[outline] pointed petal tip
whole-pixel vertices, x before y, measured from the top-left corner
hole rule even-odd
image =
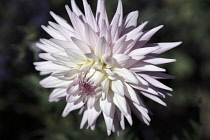
[[[111,135],[111,131],[109,130],[107,130],[107,135],[110,136]]]
[[[41,25],[41,28],[44,29],[47,27],[45,25]]]
[[[149,21],[145,21],[144,24],[150,23],[149,22]]]
[[[133,11],[135,14],[139,14],[139,12],[140,11],[137,10]]]
[[[51,16],[54,16],[56,14],[52,11],[49,12]]]
[[[62,117],[66,117],[67,115],[64,111],[62,114]]]
[[[66,4],[65,7],[67,11],[71,11],[70,7]]]
[[[167,106],[166,102],[165,104],[162,105],[166,107],[167,107]]]
[[[182,44],[184,42],[181,41],[176,42],[177,44],[176,45],[178,46]]]
[[[156,27],[160,29],[164,27],[164,25],[159,25],[160,26]]]

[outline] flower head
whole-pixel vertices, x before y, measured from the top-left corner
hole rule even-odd
[[[67,104],[63,112],[63,116],[67,116],[71,111],[79,109],[81,114],[83,113],[83,117],[81,123],[81,129],[86,125],[93,130],[97,122],[98,117],[103,117],[106,125],[108,136],[113,132],[119,132],[120,126],[123,130],[125,127],[125,117],[132,126],[132,120],[131,111],[141,120],[147,124],[151,121],[148,114],[148,110],[145,106],[140,96],[145,96],[163,105],[167,105],[158,97],[164,97],[169,94],[165,91],[171,91],[173,90],[156,79],[165,79],[172,78],[172,76],[162,73],[166,70],[155,65],[174,62],[174,59],[158,58],[158,55],[181,44],[181,42],[169,43],[159,43],[149,44],[148,41],[157,31],[163,27],[162,25],[147,31],[142,31],[148,22],[145,22],[138,26],[137,25],[138,12],[136,11],[130,13],[123,18],[122,4],[121,0],[119,0],[116,12],[111,22],[108,19],[105,7],[105,0],[98,0],[96,15],[94,16],[90,7],[86,0],[83,0],[85,14],[83,14],[77,6],[75,0],[71,0],[71,9],[67,5],[66,9],[70,18],[71,24],[59,16],[50,11],[50,13],[57,23],[49,22],[49,27],[41,26],[53,38],[49,39],[41,39],[37,46],[45,52],[39,54],[40,58],[47,60],[42,62],[34,62],[36,70],[40,71],[40,75],[51,75],[44,79],[39,83],[46,88],[55,88],[49,97],[49,101],[58,101],[65,97]]]

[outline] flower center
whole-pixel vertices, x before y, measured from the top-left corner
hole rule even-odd
[[[79,83],[79,90],[80,94],[83,94],[90,95],[95,93],[95,88],[96,90],[97,86],[93,86],[93,82],[90,82],[88,78],[86,81],[85,77],[84,79],[81,79]]]

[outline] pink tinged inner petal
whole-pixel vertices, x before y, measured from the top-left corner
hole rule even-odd
[[[79,93],[77,94],[82,95],[84,95],[84,100],[82,101],[86,102],[87,99],[85,98],[90,95],[94,95],[95,98],[98,94],[98,93],[101,89],[95,84],[94,85],[94,81],[91,80],[87,75],[86,73],[85,75],[81,76],[80,75],[78,79],[76,79],[75,84],[79,85],[78,86],[78,89]]]
[[[98,87],[96,86],[91,85],[93,84],[93,83],[86,81],[80,81],[79,86],[80,95],[81,94],[91,95],[91,94],[95,93],[95,89]]]

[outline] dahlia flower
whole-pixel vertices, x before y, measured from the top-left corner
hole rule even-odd
[[[74,110],[80,109],[79,113],[83,115],[81,122],[80,128],[86,126],[93,131],[100,116],[104,119],[106,125],[108,136],[113,132],[119,133],[119,129],[125,129],[125,118],[131,126],[132,124],[132,112],[142,121],[149,125],[150,119],[148,110],[141,99],[142,95],[162,105],[167,106],[159,97],[164,97],[171,94],[166,92],[173,90],[156,79],[167,79],[173,77],[164,73],[165,69],[161,68],[156,65],[174,62],[174,59],[159,58],[158,55],[175,47],[181,44],[181,42],[165,43],[157,43],[149,44],[148,42],[155,33],[163,27],[163,24],[150,30],[142,31],[148,22],[145,22],[138,26],[137,25],[138,12],[136,11],[130,13],[123,18],[123,9],[121,0],[118,1],[118,5],[113,19],[109,22],[105,6],[105,0],[98,0],[96,15],[93,14],[90,6],[86,0],[83,0],[84,10],[84,15],[76,5],[75,0],[71,0],[71,9],[66,5],[65,7],[70,18],[71,24],[59,16],[52,12],[50,12],[56,23],[50,21],[48,26],[41,26],[52,38],[50,39],[40,39],[40,43],[35,44],[38,48],[42,49],[45,53],[40,53],[39,57],[47,61],[37,62],[34,63],[36,70],[40,71],[41,75],[49,75],[39,83],[46,88],[54,88],[49,98],[50,102],[54,101],[56,102],[64,98],[67,103],[62,115],[64,117]]]

